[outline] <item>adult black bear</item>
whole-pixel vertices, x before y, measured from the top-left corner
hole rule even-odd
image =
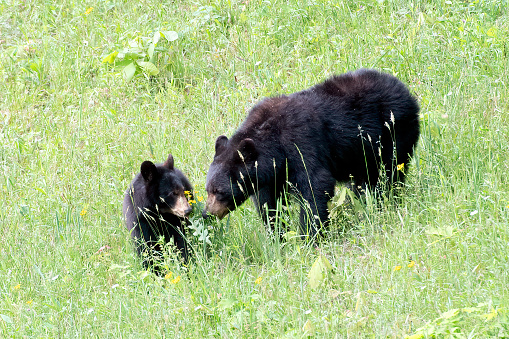
[[[193,188],[183,173],[174,167],[174,159],[170,153],[165,163],[156,165],[149,161],[145,161],[141,164],[140,173],[136,175],[126,192],[123,204],[123,212],[127,229],[131,232],[131,236],[135,242],[137,252],[143,259],[144,266],[148,268],[153,262],[153,256],[163,252],[158,238],[163,237],[166,245],[172,238],[176,247],[185,261],[187,261],[188,251],[185,236],[185,226],[188,221],[187,217],[192,210],[186,196],[191,194]]]
[[[419,137],[419,105],[405,85],[394,76],[368,69],[362,69],[333,77],[306,90],[289,95],[264,99],[251,110],[243,123],[229,140],[226,136],[219,136],[216,141],[214,158],[207,175],[206,189],[208,194],[206,209],[203,215],[212,214],[222,218],[251,196],[261,215],[267,217],[266,223],[273,217],[278,199],[287,185],[309,204],[311,215],[305,207],[301,209],[301,233],[315,236],[320,224],[328,221],[327,202],[332,198],[336,182],[353,182],[356,187],[375,189],[380,182],[404,182],[404,173],[397,170],[397,164],[408,164]]]

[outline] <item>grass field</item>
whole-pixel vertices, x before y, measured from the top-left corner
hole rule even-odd
[[[244,1],[99,1],[86,2],[6,1],[0,3],[0,337],[50,338],[87,337],[137,338],[156,337],[317,337],[466,338],[509,337],[509,42],[509,8],[507,0],[443,1],[366,0],[355,2],[330,0]],[[398,205],[390,199],[379,205],[371,200],[350,207],[336,199],[332,207],[335,218],[324,239],[314,247],[293,238],[283,241],[268,234],[250,201],[219,223],[207,224],[195,217],[196,236],[188,235],[196,251],[194,260],[185,268],[169,255],[165,278],[144,271],[123,225],[121,203],[125,189],[144,159],[162,163],[171,151],[177,167],[186,173],[195,187],[197,200],[205,199],[204,180],[213,155],[215,138],[222,134],[231,135],[252,105],[263,97],[302,90],[335,73],[371,66],[398,76],[418,98],[421,105],[421,135],[403,196]],[[293,209],[283,221],[291,232],[297,230],[298,217]],[[149,45],[159,37],[157,47]]]

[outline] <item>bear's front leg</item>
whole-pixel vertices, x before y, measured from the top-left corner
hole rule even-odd
[[[255,205],[259,214],[262,218],[266,226],[271,228],[272,231],[275,231],[275,222],[277,211],[277,202],[282,193],[278,190],[268,187],[264,187],[254,194],[251,198]]]
[[[334,194],[334,189],[336,181],[328,171],[322,169],[322,170],[313,171],[313,178],[301,178],[296,186],[303,200],[303,204],[301,207],[300,220],[301,236],[308,236],[311,240],[315,237],[322,227],[325,227],[328,223],[328,211],[327,204]]]

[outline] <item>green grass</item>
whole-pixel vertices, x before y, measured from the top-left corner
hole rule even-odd
[[[0,337],[304,337],[402,337],[423,332],[441,339],[452,332],[459,337],[509,337],[509,23],[508,0],[444,1],[259,1],[196,1],[166,2],[104,1],[82,2],[0,1]],[[422,134],[408,177],[408,185],[398,206],[391,200],[378,207],[369,202],[355,209],[342,207],[327,236],[316,248],[292,239],[283,243],[268,234],[250,202],[221,223],[213,223],[208,248],[189,235],[198,253],[187,269],[169,258],[166,263],[173,276],[165,279],[143,272],[122,222],[121,203],[124,191],[143,160],[162,162],[170,151],[195,186],[198,196],[204,196],[205,175],[213,155],[215,137],[232,133],[244,118],[248,109],[262,97],[305,89],[330,75],[361,67],[372,67],[395,74],[418,96],[422,109]],[[104,57],[136,37],[151,37],[156,30],[174,30],[180,34],[154,61],[160,72],[154,79],[139,75],[127,84],[117,69],[101,62]],[[330,262],[332,269],[323,268],[323,279],[317,288],[310,287],[308,273],[320,254]],[[284,222],[295,232],[299,220],[293,209]]]

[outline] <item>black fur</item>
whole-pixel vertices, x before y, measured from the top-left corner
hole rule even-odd
[[[172,238],[184,261],[187,261],[188,251],[185,236],[185,226],[188,222],[187,215],[192,211],[190,206],[185,212],[186,216],[177,216],[169,210],[175,206],[179,198],[185,197],[184,191],[192,192],[192,187],[188,180],[182,172],[175,168],[171,153],[165,163],[156,165],[149,161],[143,162],[140,168],[140,173],[136,175],[125,194],[123,205],[123,212],[127,229],[131,232],[131,236],[135,242],[137,252],[144,259],[143,263],[145,267],[151,266],[153,262],[153,256],[161,253],[162,249],[158,241],[160,237],[164,237],[164,243],[168,243]]]
[[[207,176],[207,192],[231,211],[251,195],[260,213],[272,217],[277,201],[287,184],[308,203],[315,220],[307,220],[309,215],[304,208],[301,212],[301,233],[315,236],[319,222],[326,223],[328,218],[327,203],[333,196],[336,182],[353,182],[356,187],[375,189],[381,181],[389,183],[404,182],[404,173],[396,170],[397,164],[408,163],[418,140],[419,130],[418,104],[405,85],[394,76],[366,68],[331,78],[306,90],[289,95],[264,99],[251,110],[243,123],[229,140],[224,136],[217,137],[216,152]],[[386,172],[380,177],[381,164]]]

